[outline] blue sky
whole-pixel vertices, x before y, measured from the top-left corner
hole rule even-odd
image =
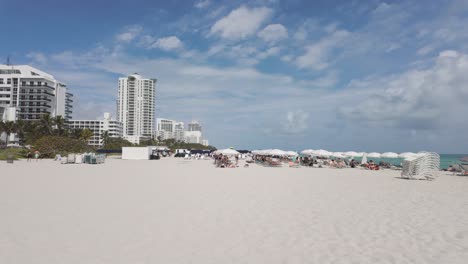
[[[233,1],[198,0],[194,1],[0,1],[0,23],[4,25],[0,45],[1,57],[11,56],[13,63],[33,65],[52,74],[69,85],[76,96],[74,118],[98,118],[105,111],[115,112],[117,78],[134,72],[158,79],[157,116],[184,121],[195,119],[202,121],[206,137],[217,147],[302,149],[309,148],[322,148],[333,151],[411,151],[430,150],[446,153],[467,152],[468,146],[468,39],[468,0],[440,1],[281,1],[277,0]]]

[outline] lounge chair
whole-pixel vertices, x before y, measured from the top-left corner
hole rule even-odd
[[[453,173],[456,174],[458,171],[458,174],[456,175],[463,176],[468,176],[468,164],[456,164],[454,168],[457,170]]]
[[[440,167],[440,156],[436,153],[425,152],[427,153],[422,153],[419,157],[407,160],[404,160],[403,165],[403,169],[401,175],[402,178],[411,179],[422,179],[431,180],[436,177]]]
[[[300,164],[290,161],[291,162],[288,162],[289,167],[296,168],[300,168]]]

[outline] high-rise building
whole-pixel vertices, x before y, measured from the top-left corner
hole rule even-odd
[[[119,84],[117,104],[117,120],[123,123],[123,137],[133,143],[139,144],[141,139],[151,139],[154,135],[155,100],[156,94],[156,79],[147,79],[138,74],[134,74],[127,77],[119,78]]]
[[[194,120],[192,120],[188,125],[188,131],[200,131],[200,132],[202,131],[202,127],[200,123],[198,121]]]
[[[170,139],[174,139],[178,141],[184,141],[185,139],[184,123],[173,120],[166,119],[162,118],[157,118],[156,121],[156,138],[158,138],[162,140]]]
[[[0,65],[0,119],[7,120],[15,120],[19,119],[28,121],[40,119],[42,115],[48,114],[53,117],[57,116],[61,116],[65,119],[71,119],[73,96],[65,84],[57,80],[51,75],[33,67],[26,65]]]
[[[74,129],[90,129],[93,133],[93,137],[88,141],[88,145],[99,147],[102,147],[104,142],[104,133],[107,131],[109,138],[117,138],[122,137],[123,131],[122,123],[118,121],[112,119],[110,113],[104,113],[104,120],[69,120],[69,128]]]

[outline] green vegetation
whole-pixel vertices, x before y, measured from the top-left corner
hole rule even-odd
[[[19,120],[15,122],[10,121],[0,122],[0,134],[3,132],[10,136],[13,132],[17,134],[22,145],[31,145],[33,150],[38,150],[43,157],[53,157],[57,154],[63,154],[94,151],[93,147],[87,146],[87,142],[93,137],[93,132],[88,129],[72,129],[68,128],[65,120],[61,116],[53,117],[47,114],[42,116],[40,120],[34,121],[25,121]],[[120,151],[122,147],[131,146],[166,146],[174,152],[177,149],[200,149],[217,150],[212,146],[206,146],[199,144],[187,143],[173,139],[161,140],[161,138],[145,141],[138,145],[133,144],[122,138],[111,138],[107,132],[104,132],[103,137],[104,146],[102,150],[115,150]],[[29,150],[25,149],[11,149],[15,157],[24,157]],[[4,145],[8,145],[8,136],[6,142],[0,142],[0,146]],[[7,150],[3,150],[1,153],[5,159]]]
[[[22,148],[9,148],[5,149],[0,149],[0,160],[8,160],[6,159],[10,156],[12,156],[14,160],[16,160],[20,158],[25,158],[27,154],[27,150]]]
[[[45,136],[36,141],[34,147],[40,152],[42,157],[49,158],[53,158],[57,154],[66,155],[70,153],[80,153],[94,151],[94,149],[86,144],[86,142],[82,140],[61,136]]]

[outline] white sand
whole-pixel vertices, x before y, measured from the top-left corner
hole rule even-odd
[[[356,169],[268,168],[253,166],[249,168],[215,169],[209,161],[184,161],[173,157],[157,161],[137,161],[109,160],[103,165],[61,165],[52,161],[0,163],[0,263],[88,264],[99,263],[204,263],[436,263],[468,263],[468,178],[442,174],[436,181],[414,181],[398,179],[399,173],[395,171],[367,171]]]

